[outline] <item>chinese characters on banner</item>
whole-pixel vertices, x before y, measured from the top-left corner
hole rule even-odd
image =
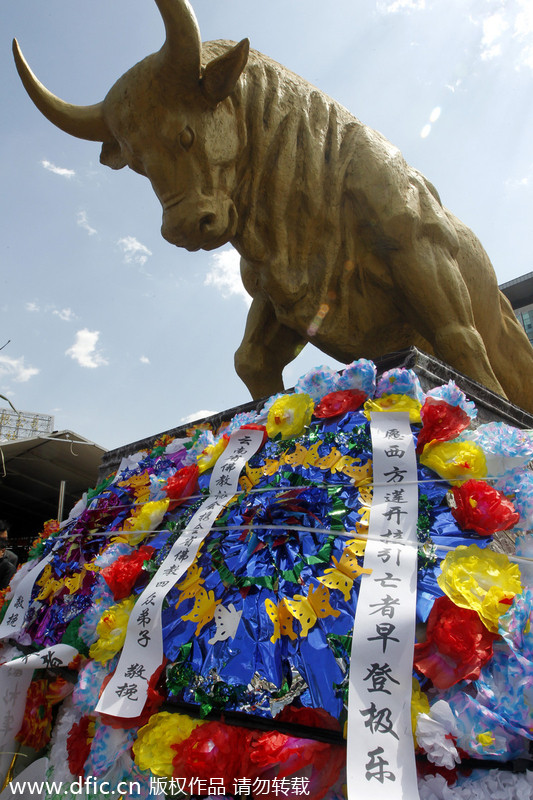
[[[355,617],[350,667],[347,749],[348,797],[377,800],[415,800],[418,796],[411,719],[412,670],[416,607],[418,495],[416,455],[408,413],[381,413],[371,414],[371,430],[373,449],[373,493],[368,538],[363,566],[373,572],[362,576]]]
[[[54,668],[66,666],[78,655],[78,651],[70,645],[59,644],[28,655],[17,658],[0,666],[0,780],[3,781],[11,762],[14,752],[17,748],[15,737],[21,727],[25,708],[27,692],[35,669]]]
[[[22,579],[18,580],[16,574],[11,583],[11,588],[13,595],[0,626],[0,639],[13,638],[23,630],[25,618],[30,605],[32,592],[35,584],[47,564],[51,561],[54,556],[54,551],[59,545],[58,541],[48,556],[37,563]]]
[[[169,591],[192,564],[202,542],[209,532],[218,515],[237,490],[239,475],[245,464],[260,447],[263,440],[263,430],[242,429],[232,434],[226,448],[214,466],[210,481],[210,495],[200,507],[176,542],[147,587],[138,598],[129,619],[125,641],[116,670],[101,696],[95,711],[110,715],[130,718],[140,716],[147,698],[149,680],[163,661],[163,650],[161,612],[164,599]]]

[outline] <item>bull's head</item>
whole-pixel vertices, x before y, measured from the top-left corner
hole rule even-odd
[[[239,142],[236,117],[227,100],[247,62],[249,43],[247,38],[201,67],[201,41],[197,21],[187,0],[155,0],[165,23],[166,39],[162,48],[133,67],[116,82],[102,102],[89,106],[75,106],[63,101],[48,91],[32,73],[15,40],[13,44],[14,57],[21,80],[34,103],[51,122],[66,132],[77,137],[103,143],[100,161],[115,170],[127,166],[149,179],[163,208],[162,234],[170,242],[191,250],[216,248],[232,238],[237,229],[238,217],[231,195],[235,180],[235,164]]]

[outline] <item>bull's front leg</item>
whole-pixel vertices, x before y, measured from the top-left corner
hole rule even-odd
[[[307,340],[296,332],[280,323],[276,318],[275,312],[268,298],[261,293],[254,297],[248,314],[244,336],[241,344],[235,354],[235,370],[246,385],[255,400],[283,391],[282,373],[285,366],[297,356]]]

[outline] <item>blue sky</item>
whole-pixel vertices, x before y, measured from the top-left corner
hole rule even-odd
[[[180,424],[185,420],[246,402],[250,395],[233,371],[233,355],[243,334],[248,304],[238,276],[236,254],[227,246],[213,253],[188,253],[165,242],[160,235],[160,206],[147,180],[125,169],[115,173],[99,164],[100,145],[71,138],[48,123],[28,100],[11,61],[11,37],[16,36],[30,65],[49,90],[74,103],[87,104],[101,100],[115,80],[134,63],[161,46],[164,28],[155,4],[149,0],[4,0],[0,14],[0,67],[1,71],[0,160],[1,191],[0,346],[11,341],[0,353],[0,393],[7,394],[19,410],[54,414],[56,429],[69,428],[106,447],[114,447]],[[250,38],[252,46],[292,69],[346,106],[353,114],[396,144],[409,162],[435,183],[444,204],[476,232],[492,260],[500,283],[532,271],[531,224],[533,217],[533,7],[531,0],[295,0],[192,0],[204,40]],[[309,346],[283,373],[288,387],[312,365],[336,363]]]

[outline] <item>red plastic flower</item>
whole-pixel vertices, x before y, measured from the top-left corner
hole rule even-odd
[[[313,412],[316,417],[323,418],[327,418],[337,416],[348,412],[357,410],[367,398],[367,394],[360,390],[341,390],[326,394],[322,399],[315,407]]]
[[[94,720],[88,716],[83,716],[78,723],[74,723],[68,735],[67,740],[68,765],[71,773],[79,777],[83,777],[85,763],[89,756],[94,730],[93,726]]]
[[[425,758],[417,758],[416,762],[417,774],[419,778],[430,776],[441,775],[450,787],[454,786],[457,781],[458,773],[457,768],[451,769],[437,765],[431,762]],[[464,754],[467,759],[469,754]]]
[[[462,680],[473,680],[478,679],[482,666],[492,658],[493,642],[499,636],[490,632],[482,622],[477,612],[456,606],[446,595],[436,600],[428,618],[425,642],[415,644],[414,657],[414,668],[430,679],[438,690],[445,690]]]
[[[54,680],[48,683],[46,695],[47,701],[51,706],[53,706],[62,701],[72,693],[73,688],[73,684],[61,676],[56,676]],[[80,653],[67,665],[71,669],[79,670],[79,664],[83,657]]]
[[[252,781],[262,777],[270,781],[274,778],[288,780],[287,790],[282,793],[291,800],[296,800],[299,790],[290,788],[290,776],[304,775],[310,779],[305,795],[312,800],[320,800],[336,782],[345,759],[344,747],[308,739],[297,738],[277,731],[260,732],[213,721],[196,728],[187,740],[171,745],[176,754],[173,760],[173,775],[188,779],[208,779],[214,775],[223,779],[224,786],[231,787],[238,778],[248,778]],[[266,800],[279,800],[279,793],[274,787],[271,792],[262,793]]]
[[[45,678],[32,681],[28,689],[22,725],[15,738],[22,744],[38,751],[44,748],[49,743],[52,725],[52,706],[61,701],[72,692],[72,684],[59,676],[51,683]]]
[[[431,442],[438,442],[447,441],[454,438],[461,432],[467,428],[470,423],[470,416],[459,406],[453,406],[442,400],[428,397],[421,409],[420,414],[423,426],[418,436],[417,453],[421,453],[425,445]]]
[[[297,707],[292,705],[287,705],[276,717],[276,721],[288,722],[311,727],[316,727],[328,730],[334,730],[340,732],[342,728],[339,721],[322,708]]]
[[[452,514],[462,529],[471,530],[485,536],[491,535],[497,531],[502,531],[511,529],[518,523],[520,516],[505,495],[492,487],[484,481],[471,479],[460,486],[452,489],[453,502],[452,509]]]
[[[263,438],[261,446],[263,446],[268,439],[268,434],[265,426],[254,423],[248,423],[241,426],[241,430],[246,429],[254,430],[258,430],[263,432]]]
[[[163,434],[162,436],[156,439],[153,446],[149,456],[154,457],[161,455],[165,452],[166,448],[174,439],[173,437],[167,434]]]
[[[45,538],[56,532],[60,530],[60,522],[56,519],[51,519],[44,523],[42,535],[44,539]]]
[[[223,786],[232,787],[235,780],[248,775],[248,753],[253,732],[243,728],[231,726],[215,721],[211,721],[196,728],[188,738],[182,742],[171,745],[176,752],[173,760],[174,776],[188,779],[202,779],[209,780],[213,775],[223,779]]]
[[[129,596],[138,578],[142,571],[144,561],[149,560],[154,552],[155,548],[148,545],[143,545],[131,553],[119,557],[114,563],[103,569],[101,573],[109,587],[113,593],[115,601],[121,600]]]
[[[298,738],[274,731],[263,733],[256,732],[251,744],[250,757],[250,771],[248,775],[252,780],[256,778],[277,779],[281,780],[285,778],[289,781],[294,777],[305,775],[309,780],[305,795],[310,800],[320,800],[338,780],[340,771],[345,761],[345,749],[341,746],[310,739]],[[265,800],[275,800],[277,792],[273,785],[272,791],[265,794]],[[285,795],[292,800],[296,800],[299,794],[295,787]]]
[[[192,495],[195,493],[199,472],[199,467],[195,463],[194,465],[184,466],[169,478],[164,488],[164,490],[171,501],[169,505],[169,510],[173,510],[188,499]]]
[[[283,765],[287,762],[291,763],[299,753],[299,740],[277,731],[269,731],[265,733],[255,732],[250,752],[251,769],[255,776],[262,775],[265,771],[270,770],[274,767],[278,767],[277,774],[281,777],[290,773],[292,769],[285,770]]]
[[[50,519],[44,523],[43,529],[36,539],[32,541],[31,549],[35,548],[37,546],[46,539],[53,533],[55,533],[60,530],[60,524],[58,520],[54,519]]]
[[[40,679],[31,683],[27,693],[23,722],[21,728],[16,737],[17,741],[38,751],[42,749],[48,742],[50,738],[52,719],[52,708],[47,699],[47,679]]]

